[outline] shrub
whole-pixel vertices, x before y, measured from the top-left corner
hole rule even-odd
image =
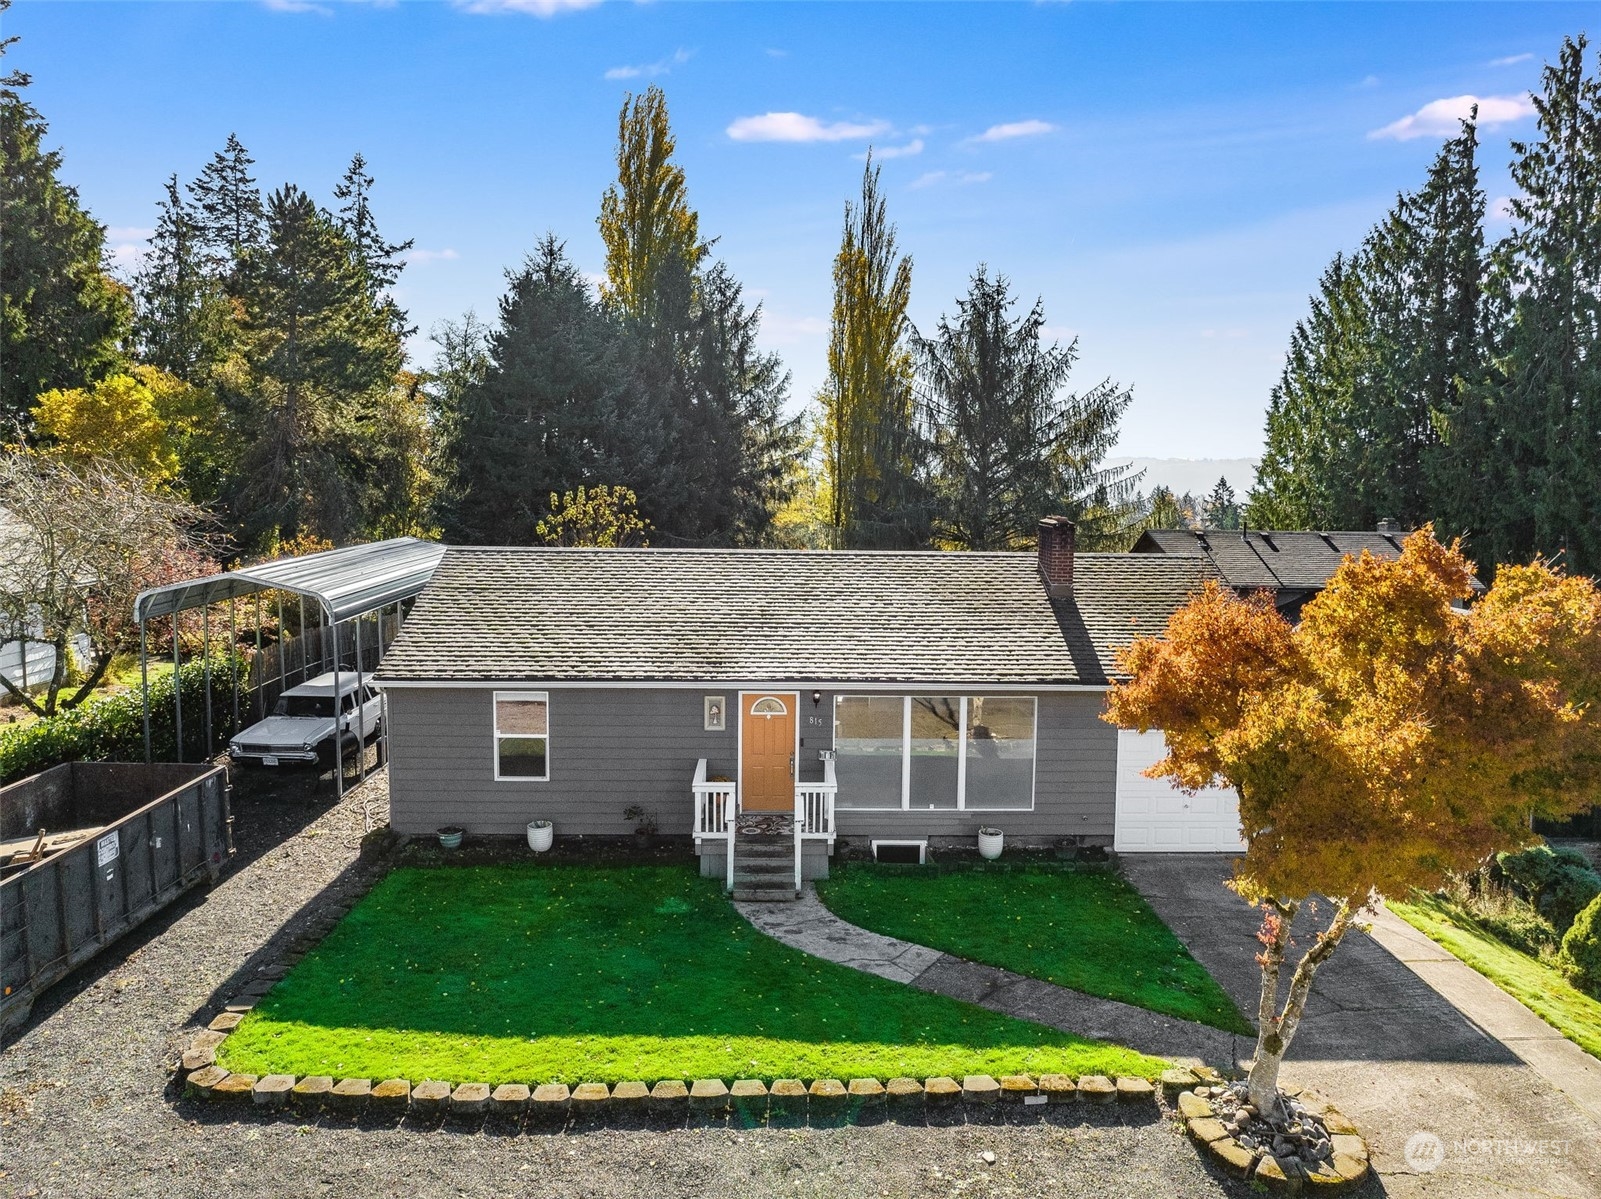
[[[1497,854],[1497,865],[1502,876],[1514,889],[1531,901],[1559,933],[1565,932],[1572,924],[1578,913],[1601,893],[1601,877],[1582,853],[1568,847],[1556,848],[1540,845],[1515,853]]]
[[[1558,961],[1575,986],[1596,998],[1601,999],[1601,895],[1579,912],[1563,939]]]
[[[27,725],[0,730],[0,786],[65,762],[80,760],[144,760],[143,712],[140,687],[104,697]],[[206,662],[192,661],[181,668],[181,691],[184,720],[184,760],[197,761],[210,756],[223,746],[232,732],[233,682],[235,670],[242,685],[247,674],[244,661],[216,655],[211,660],[212,745],[205,745]],[[152,758],[157,761],[176,760],[177,750],[173,678],[169,673],[150,680]]]

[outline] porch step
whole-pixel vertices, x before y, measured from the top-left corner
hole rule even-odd
[[[734,867],[734,876],[737,881],[747,878],[788,878],[793,879],[794,863],[793,859],[754,860],[736,856]]]
[[[737,883],[733,889],[733,898],[751,903],[792,903],[802,897],[790,881],[782,887],[741,887]]]

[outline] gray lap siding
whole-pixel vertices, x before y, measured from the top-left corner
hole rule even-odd
[[[454,823],[474,834],[522,834],[529,820],[552,819],[559,833],[600,835],[632,832],[623,810],[636,803],[654,811],[664,834],[688,833],[692,819],[691,781],[698,758],[708,758],[712,773],[736,774],[738,751],[738,684],[695,689],[555,688],[549,689],[549,781],[495,781],[492,690],[488,688],[393,688],[388,693],[391,823],[398,832],[421,835]],[[1110,843],[1115,812],[1116,730],[1099,719],[1105,697],[1098,691],[1040,693],[1034,810],[994,812],[837,810],[837,833],[851,838],[973,836],[981,823],[993,823],[1017,838],[1073,835]],[[816,751],[832,745],[833,692],[824,690],[820,706],[810,703],[811,687],[800,686],[801,777],[820,777]],[[703,730],[703,696],[724,695],[729,712],[726,732]]]

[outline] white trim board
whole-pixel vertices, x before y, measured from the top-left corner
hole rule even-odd
[[[932,694],[936,688],[940,694],[964,693],[971,694],[1008,693],[1107,692],[1112,684],[1003,683],[981,680],[960,681],[942,680],[894,680],[834,682],[822,680],[794,680],[766,683],[734,679],[668,680],[374,680],[373,685],[380,689],[480,690],[484,689],[533,690],[631,689],[638,690],[705,690],[711,688],[737,688],[749,691],[823,690],[830,693],[847,692]]]

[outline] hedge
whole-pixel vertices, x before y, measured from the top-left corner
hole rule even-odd
[[[81,760],[143,761],[144,735],[141,689],[136,686],[120,694],[104,697],[26,725],[0,728],[0,786],[66,762]],[[232,735],[234,672],[242,685],[248,674],[244,659],[221,655],[211,657],[212,745],[205,745],[206,661],[187,662],[181,669],[185,761],[199,761],[218,752]],[[150,680],[151,739],[153,761],[170,761],[178,759],[172,675],[168,673]]]

